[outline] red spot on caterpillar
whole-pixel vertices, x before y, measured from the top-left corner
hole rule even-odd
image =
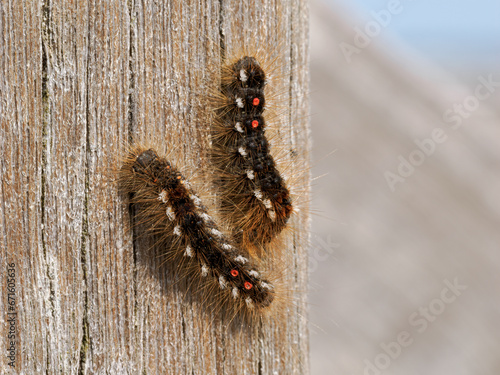
[[[254,98],[252,103],[254,106],[258,106],[260,102],[259,98]]]
[[[244,283],[244,285],[245,289],[249,290],[252,289],[253,285],[249,282],[248,281]]]
[[[259,122],[257,120],[253,120],[255,121],[252,121],[252,128],[257,128],[259,126]]]
[[[230,270],[232,271],[230,272],[233,277],[237,277],[239,274],[239,273],[236,269],[232,269],[234,270]]]

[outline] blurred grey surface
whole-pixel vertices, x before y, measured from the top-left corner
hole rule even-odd
[[[485,375],[500,375],[500,132],[500,70],[483,73],[465,85],[400,45],[386,45],[379,36],[348,61],[338,45],[343,42],[353,43],[352,25],[343,14],[312,1],[311,8],[311,77],[313,157],[313,175],[318,176],[313,185],[313,229],[310,259],[310,317],[312,374]],[[391,187],[387,180],[390,173],[398,179]]]

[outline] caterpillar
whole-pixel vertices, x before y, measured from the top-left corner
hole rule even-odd
[[[174,252],[182,251],[183,257],[195,267],[201,277],[211,279],[230,299],[239,301],[240,305],[252,310],[261,309],[270,305],[274,298],[274,286],[261,276],[254,263],[245,253],[231,243],[208,213],[200,198],[195,193],[188,182],[175,166],[152,150],[137,146],[130,150],[121,167],[119,180],[124,192],[131,194],[131,203],[142,207],[138,210],[143,225],[149,232],[168,234],[168,247]]]
[[[253,248],[259,255],[265,245],[273,240],[285,227],[293,210],[292,202],[289,191],[270,153],[270,146],[265,134],[266,122],[263,115],[266,105],[264,90],[266,83],[266,74],[255,57],[245,56],[223,66],[220,89],[216,96],[215,121],[212,132],[212,160],[217,170],[215,184],[219,190],[221,210],[226,213],[233,231],[232,235],[239,246]]]

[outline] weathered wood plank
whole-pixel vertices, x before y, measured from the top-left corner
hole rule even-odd
[[[42,90],[40,9],[35,4],[12,1],[0,4],[0,141],[0,173],[1,177],[0,194],[0,264],[1,291],[0,310],[0,343],[3,353],[0,360],[1,373],[7,373],[8,364],[11,360],[6,357],[6,351],[11,346],[8,337],[10,325],[8,312],[13,312],[16,320],[14,327],[16,368],[42,369],[40,363],[46,361],[46,349],[48,337],[42,334],[47,331],[47,314],[46,305],[50,297],[45,254],[42,245],[42,217],[41,200],[43,134],[42,113]],[[8,310],[7,273],[7,264],[13,264],[15,286],[13,311]]]
[[[290,165],[304,169],[309,149],[307,127],[307,8],[305,2],[227,2],[197,1],[175,2],[109,1],[75,2],[46,0],[38,4],[12,2],[1,7],[1,66],[2,70],[0,112],[1,129],[0,158],[2,177],[0,215],[1,230],[0,277],[6,282],[5,263],[16,263],[18,331],[16,370],[31,373],[204,373],[308,373],[308,348],[305,316],[307,208],[294,218],[297,231],[290,234],[286,244],[290,255],[284,262],[291,268],[287,278],[294,292],[286,319],[233,334],[192,299],[184,296],[180,282],[159,265],[162,261],[147,239],[136,239],[125,198],[119,195],[114,178],[118,160],[130,138],[161,147],[189,172],[208,169],[209,142],[206,103],[207,93],[215,87],[221,59],[221,35],[227,47],[245,42],[244,35],[257,34],[263,44],[281,46],[285,72],[293,72],[283,77],[287,100],[294,110],[286,109],[279,134],[292,151],[283,156]],[[7,347],[6,297],[0,301],[2,320],[0,343]],[[0,363],[1,373],[10,371],[4,356]],[[307,172],[299,183],[308,188]],[[274,33],[277,24],[285,32]]]

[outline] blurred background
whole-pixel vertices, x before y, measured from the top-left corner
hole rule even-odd
[[[489,0],[384,0],[317,0],[311,2],[311,80],[313,156],[313,203],[312,246],[310,254],[310,320],[312,374],[353,375],[403,374],[408,375],[500,375],[500,2]]]

